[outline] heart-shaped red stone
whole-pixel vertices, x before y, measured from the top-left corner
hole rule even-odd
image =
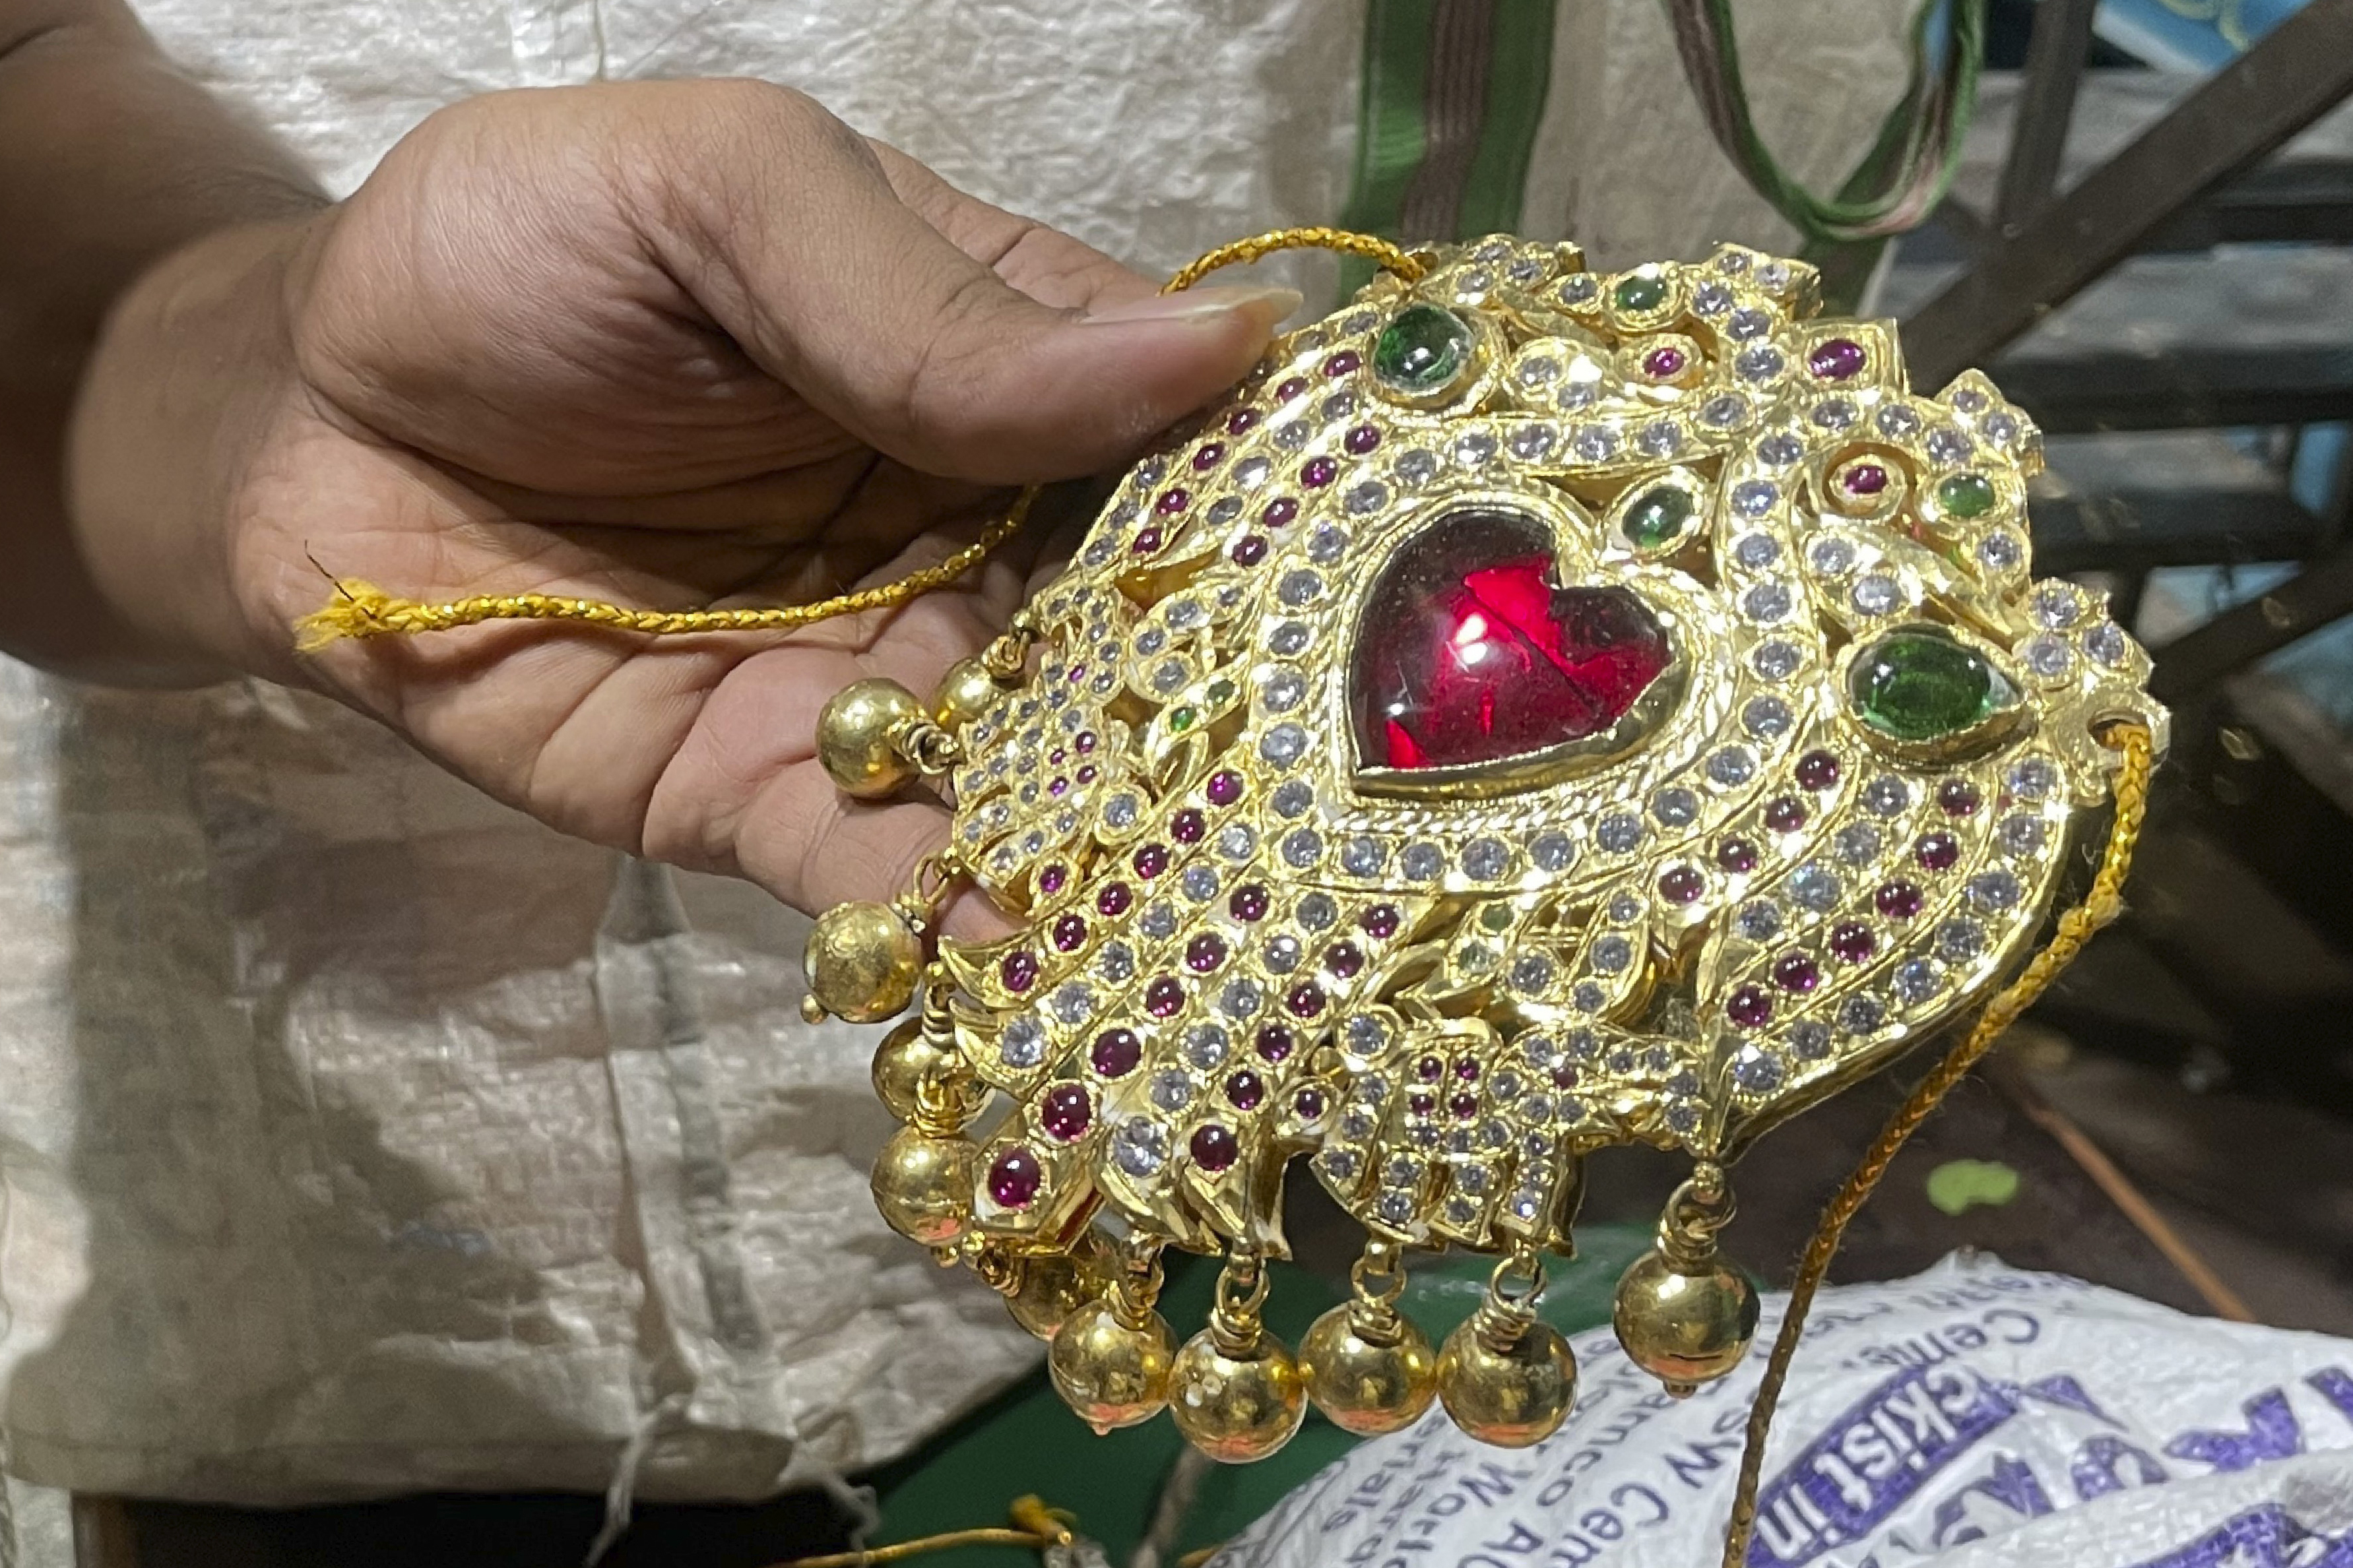
[[[1384,568],[1366,598],[1351,661],[1351,703],[1359,765],[1397,770],[1434,769],[1503,761],[1593,736],[1615,725],[1668,667],[1672,654],[1664,630],[1641,598],[1622,586],[1558,586],[1549,529],[1530,517],[1482,508],[1444,516],[1408,542]]]

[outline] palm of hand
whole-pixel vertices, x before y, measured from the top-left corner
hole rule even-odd
[[[1070,336],[1067,316],[1152,296],[1152,285],[1071,239],[965,198],[887,148],[872,153],[787,105],[800,144],[794,192],[829,228],[807,256],[771,256],[764,274],[649,204],[681,200],[674,179],[649,189],[565,160],[532,160],[533,115],[504,111],[413,137],[304,249],[291,339],[299,375],[238,495],[231,570],[253,619],[280,626],[319,605],[332,576],[365,579],[419,601],[531,591],[661,607],[803,603],[939,561],[1005,505],[1004,480],[1058,478],[1112,459],[1186,403],[1089,430],[1054,454],[985,363],[987,334],[956,333],[1008,285],[1043,336]],[[812,757],[816,717],[829,694],[863,675],[891,676],[921,693],[1002,626],[1023,586],[1015,566],[995,562],[953,591],[797,632],[653,639],[542,625],[490,626],[416,640],[337,645],[311,662],[309,678],[394,725],[456,772],[565,830],[677,863],[746,875],[803,908],[896,889],[944,835],[944,814],[928,803],[861,807],[841,801]],[[1197,399],[1247,363],[1264,328],[1245,326],[1169,396]],[[892,341],[895,313],[943,310],[946,327],[913,347]],[[893,227],[913,223],[947,243],[914,256]]]

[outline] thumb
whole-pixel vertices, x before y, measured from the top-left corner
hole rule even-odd
[[[928,473],[994,484],[1040,481],[1092,473],[1124,461],[1154,433],[1218,395],[1247,373],[1300,296],[1290,289],[1213,288],[1158,297],[1144,280],[1064,235],[1018,225],[1016,244],[1034,254],[1041,237],[1079,274],[1054,279],[1055,296],[1092,301],[1076,309],[1054,309],[1014,287],[906,202],[865,140],[801,94],[748,82],[719,107],[742,121],[718,159],[697,148],[664,209],[680,219],[658,242],[671,270],[763,368],[879,450]]]

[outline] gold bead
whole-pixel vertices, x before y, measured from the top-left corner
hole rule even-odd
[[[879,1099],[894,1118],[904,1123],[915,1121],[922,1108],[919,1097],[922,1085],[928,1079],[934,1083],[935,1103],[961,1107],[968,1098],[956,1092],[962,1074],[956,1053],[935,1043],[925,1034],[920,1019],[908,1019],[892,1028],[876,1049],[871,1068],[871,1083]]]
[[[1342,1429],[1359,1436],[1377,1435],[1407,1427],[1421,1415],[1436,1394],[1436,1354],[1425,1333],[1409,1320],[1397,1317],[1395,1340],[1365,1338],[1357,1327],[1355,1307],[1345,1304],[1330,1309],[1313,1323],[1302,1340],[1297,1356],[1305,1387],[1317,1408]]]
[[[1049,1375],[1065,1403],[1099,1435],[1149,1419],[1167,1404],[1175,1344],[1168,1324],[1156,1311],[1145,1310],[1137,1327],[1123,1321],[1111,1300],[1099,1299],[1072,1311],[1054,1335],[1049,1352]]]
[[[1654,1248],[1630,1265],[1618,1285],[1613,1310],[1615,1331],[1630,1360],[1661,1380],[1670,1393],[1682,1395],[1734,1370],[1746,1353],[1758,1324],[1759,1300],[1749,1280],[1712,1254],[1680,1267]]]
[[[895,745],[895,737],[906,724],[927,717],[923,704],[900,683],[883,679],[868,679],[845,687],[827,703],[819,717],[817,738],[818,757],[839,789],[859,799],[881,798],[893,794],[916,775],[917,768]]]
[[[941,727],[953,732],[979,716],[1003,696],[1007,689],[997,682],[980,658],[973,658],[959,661],[948,668],[933,694],[931,714]]]
[[[1192,1337],[1177,1354],[1171,1379],[1169,1404],[1174,1421],[1187,1440],[1211,1458],[1225,1463],[1248,1463],[1268,1457],[1282,1447],[1300,1428],[1306,1406],[1306,1392],[1297,1363],[1280,1340],[1261,1330],[1244,1351],[1234,1354],[1219,1343],[1217,1331],[1206,1328]]]
[[[870,1182],[876,1205],[892,1229],[925,1247],[947,1246],[959,1238],[969,1221],[973,1189],[974,1144],[960,1137],[936,1137],[909,1126],[894,1133],[878,1155]]]
[[[887,905],[867,901],[855,901],[832,907],[817,919],[805,945],[804,966],[810,994],[826,1012],[852,1022],[877,1022],[903,1011],[914,997],[923,962],[922,943],[904,920]]]
[[[1071,1254],[1034,1254],[1018,1259],[1018,1282],[1005,1299],[1009,1313],[1024,1330],[1041,1340],[1052,1340],[1063,1323],[1084,1304],[1101,1296],[1109,1284],[1111,1272],[1090,1232]]]
[[[1577,1367],[1567,1342],[1559,1331],[1539,1319],[1527,1324],[1503,1350],[1492,1348],[1482,1329],[1483,1309],[1461,1324],[1448,1337],[1438,1359],[1437,1384],[1440,1398],[1457,1426],[1476,1440],[1514,1449],[1539,1442],[1558,1428],[1573,1405],[1577,1384]]]

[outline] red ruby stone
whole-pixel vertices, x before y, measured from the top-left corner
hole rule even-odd
[[[1261,1058],[1271,1063],[1279,1063],[1286,1059],[1293,1051],[1295,1040],[1290,1028],[1278,1024],[1269,1024],[1259,1028],[1255,1039],[1255,1049]]]
[[[1119,1078],[1133,1070],[1141,1059],[1141,1044],[1135,1035],[1127,1029],[1114,1027],[1098,1036],[1092,1047],[1091,1060],[1096,1071],[1107,1078]]]
[[[1359,639],[1352,665],[1352,702],[1358,756],[1365,765],[1402,769],[1454,766],[1518,756],[1605,731],[1625,715],[1666,668],[1672,655],[1664,632],[1643,601],[1624,587],[1555,586],[1553,552],[1546,531],[1532,520],[1502,511],[1467,510],[1441,519],[1397,552],[1369,594],[1362,623],[1380,632]]]
[[[1238,436],[1244,434],[1259,423],[1260,416],[1254,408],[1239,408],[1229,415],[1226,422],[1226,428],[1229,434]]]
[[[1752,985],[1743,985],[1733,993],[1726,1005],[1726,1013],[1734,1024],[1744,1028],[1757,1028],[1769,1022],[1773,1012],[1772,1001],[1763,991]]]
[[[1386,904],[1377,904],[1366,909],[1359,918],[1359,926],[1370,936],[1377,940],[1385,940],[1395,934],[1400,923],[1400,913],[1392,906]]]
[[[1004,1151],[995,1159],[987,1176],[990,1197],[1000,1206],[1012,1209],[1025,1208],[1035,1200],[1042,1184],[1043,1172],[1035,1155],[1028,1147],[1017,1145]]]
[[[1917,886],[1899,879],[1882,885],[1874,893],[1874,904],[1881,914],[1894,920],[1908,920],[1919,913],[1924,902],[1924,897]]]
[[[1207,783],[1206,795],[1211,804],[1221,807],[1230,805],[1240,799],[1243,792],[1243,781],[1239,773],[1227,770],[1213,773]]]
[[[1086,1089],[1079,1084],[1063,1083],[1050,1087],[1040,1100],[1039,1119],[1040,1128],[1050,1136],[1060,1142],[1070,1142],[1081,1137],[1092,1122],[1092,1100]]]
[[[1867,355],[1862,346],[1853,341],[1842,338],[1833,338],[1817,344],[1809,354],[1808,367],[1814,375],[1821,379],[1841,380],[1851,378],[1863,368]]]
[[[1651,351],[1642,360],[1642,370],[1646,375],[1658,380],[1669,379],[1682,373],[1687,363],[1685,356],[1681,351],[1670,345],[1663,345]]]
[[[1883,492],[1889,481],[1887,470],[1879,464],[1865,461],[1854,463],[1845,469],[1840,481],[1848,494],[1859,497],[1873,496]]]
[[[1852,963],[1860,963],[1871,959],[1876,949],[1876,939],[1870,927],[1862,923],[1850,921],[1835,926],[1830,934],[1829,944],[1831,952],[1843,961]]]
[[[1052,929],[1052,941],[1059,951],[1073,952],[1084,943],[1087,929],[1084,920],[1075,913],[1065,913],[1057,919]]]
[[[1236,919],[1248,922],[1254,922],[1266,915],[1270,905],[1270,896],[1264,886],[1258,884],[1247,884],[1234,890],[1229,900],[1229,910]]]
[[[1784,954],[1774,963],[1772,973],[1775,983],[1785,990],[1799,993],[1811,992],[1820,982],[1820,968],[1811,957],[1801,952],[1792,952]]]
[[[1008,954],[1001,961],[1000,971],[1002,982],[1008,990],[1018,993],[1026,991],[1034,984],[1039,968],[1035,955],[1026,951],[1018,951]]]
[[[1264,1091],[1263,1080],[1255,1073],[1245,1068],[1230,1076],[1225,1084],[1225,1093],[1229,1103],[1239,1110],[1246,1111],[1253,1110],[1261,1102]]]
[[[1204,1123],[1191,1134],[1188,1146],[1194,1163],[1202,1170],[1213,1173],[1221,1173],[1233,1165],[1239,1152],[1238,1142],[1232,1131],[1219,1123]]]
[[[1965,817],[1975,813],[1981,804],[1981,795],[1976,786],[1965,779],[1953,778],[1944,781],[1939,786],[1936,797],[1938,805],[1947,815]]]

